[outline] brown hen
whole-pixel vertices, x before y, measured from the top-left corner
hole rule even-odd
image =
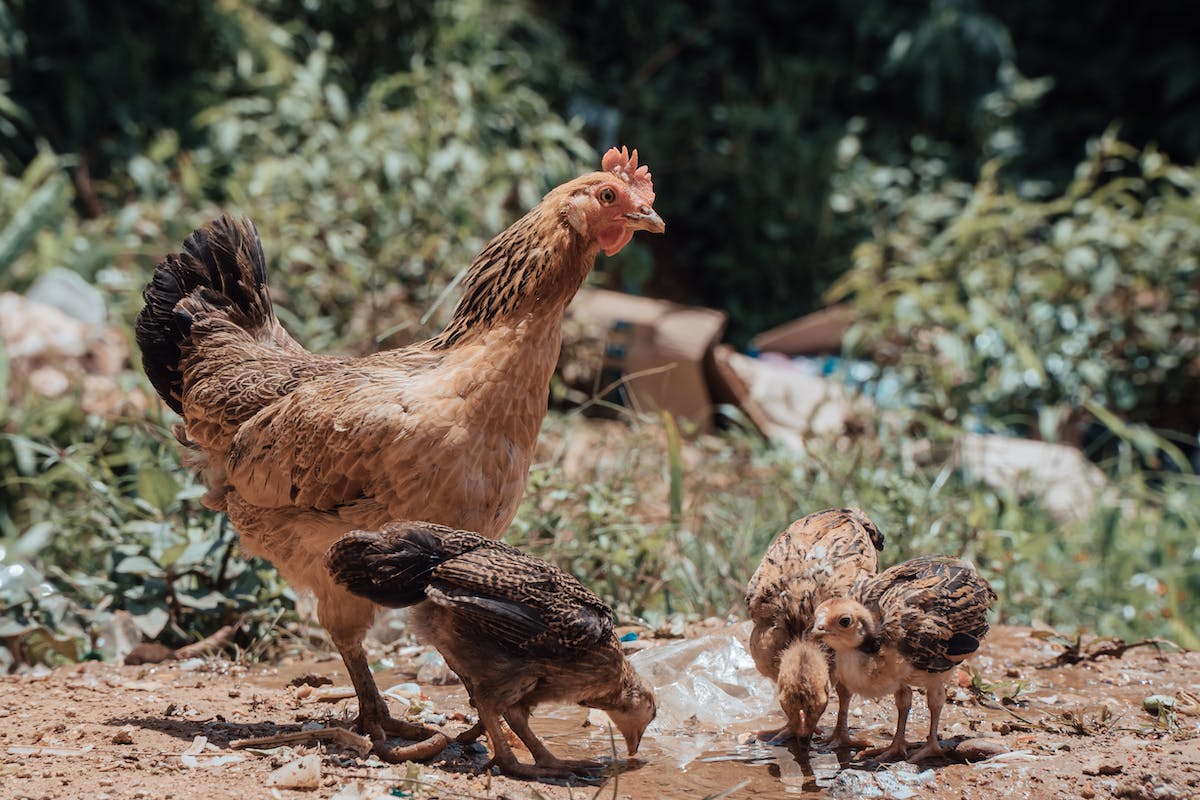
[[[828,702],[829,654],[810,638],[817,605],[829,598],[846,595],[856,583],[877,573],[877,551],[883,548],[884,536],[862,510],[854,507],[816,512],[795,522],[776,537],[749,583],[745,599],[753,624],[749,649],[761,674],[776,682],[780,702],[788,724],[775,731],[763,731],[759,737],[773,741],[792,735],[802,740],[810,739]],[[835,683],[840,703],[837,723],[830,742],[842,746],[854,743],[849,737],[847,716],[850,694],[840,683]]]
[[[548,385],[560,351],[562,315],[601,250],[612,256],[639,230],[663,232],[664,223],[651,206],[654,196],[650,173],[625,151],[613,148],[603,158],[603,171],[586,174],[547,193],[542,202],[486,246],[468,270],[464,294],[444,332],[425,342],[360,358],[315,355],[302,348],[277,321],[268,292],[263,251],[253,224],[223,217],[194,233],[156,268],[135,328],[145,370],[164,401],[184,418],[174,431],[209,484],[205,505],[228,513],[246,551],[268,558],[295,587],[316,592],[319,618],[343,656],[359,700],[358,724],[385,758],[403,759],[415,751],[383,747],[386,732],[415,739],[431,732],[391,718],[370,673],[361,642],[378,606],[339,587],[323,568],[326,549],[350,529],[378,529],[389,521],[418,518],[499,537],[511,522],[524,491],[534,446],[547,407]]]
[[[623,735],[630,755],[637,752],[642,735],[656,712],[652,690],[626,660],[616,636],[612,611],[572,576],[513,547],[475,534],[427,523],[405,522],[388,525],[379,533],[353,532],[334,544],[328,554],[328,568],[337,581],[353,593],[390,607],[416,606],[409,618],[419,637],[433,644],[465,685],[480,717],[480,725],[459,738],[467,741],[486,731],[494,753],[493,761],[505,774],[526,778],[563,777],[604,766],[596,761],[565,761],[553,755],[528,726],[531,709],[544,701],[569,701],[606,711]],[[536,767],[518,762],[502,731],[500,719],[505,719],[535,757]]]
[[[943,754],[937,734],[951,669],[977,650],[990,628],[985,615],[997,595],[969,563],[945,556],[924,556],[899,564],[856,586],[850,598],[826,600],[817,610],[813,635],[836,652],[836,679],[851,691],[871,698],[893,693],[897,708],[897,725],[890,745],[859,754],[885,759],[906,757],[913,762]],[[924,687],[930,714],[930,725],[926,744],[908,756],[905,734],[913,687]]]

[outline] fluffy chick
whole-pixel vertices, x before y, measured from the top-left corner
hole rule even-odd
[[[943,754],[937,734],[951,669],[978,649],[989,628],[985,615],[997,595],[967,562],[944,556],[926,556],[895,565],[855,588],[852,598],[827,599],[817,608],[813,636],[836,652],[836,679],[854,693],[873,698],[892,692],[897,706],[897,722],[893,740],[887,747],[865,751],[859,755],[884,759],[906,757],[913,763]],[[905,734],[913,687],[924,688],[930,713],[930,725],[926,744],[908,755]]]
[[[572,576],[511,546],[472,533],[423,522],[392,523],[378,533],[352,532],[330,547],[327,564],[335,580],[352,593],[389,607],[414,606],[409,619],[419,637],[433,644],[463,682],[480,716],[480,724],[459,738],[467,742],[486,731],[494,753],[493,761],[507,775],[530,779],[557,778],[605,766],[599,761],[566,761],[554,756],[528,726],[531,709],[544,701],[569,701],[606,711],[623,736],[630,754],[637,752],[644,731],[657,712],[652,688],[630,666],[614,633],[613,611]],[[500,720],[505,720],[534,756],[536,766],[519,763],[506,740]]]
[[[798,520],[777,536],[749,583],[745,600],[754,626],[748,647],[761,674],[776,682],[780,703],[788,723],[781,729],[759,733],[762,739],[777,740],[793,735],[802,740],[810,739],[828,702],[828,688],[831,665],[829,654],[811,639],[815,607],[825,599],[845,595],[857,584],[877,572],[877,550],[883,549],[884,536],[862,510],[854,508],[822,510]],[[839,709],[837,724],[830,742],[837,745],[853,744],[846,727],[850,692],[838,683]]]

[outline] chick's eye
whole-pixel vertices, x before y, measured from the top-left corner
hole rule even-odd
[[[606,205],[613,203],[616,198],[616,194],[611,187],[603,187],[598,194],[598,197],[601,202]]]
[[[842,616],[838,621],[839,626],[843,628],[849,628],[852,620],[850,616]]]

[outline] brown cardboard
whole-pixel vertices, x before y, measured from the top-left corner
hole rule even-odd
[[[855,319],[854,311],[849,305],[836,304],[762,332],[753,338],[750,343],[752,350],[759,353],[774,352],[790,355],[810,355],[828,353],[840,353],[843,336]]]
[[[666,410],[705,429],[711,427],[713,402],[706,378],[706,364],[727,323],[727,314],[717,310],[685,306],[667,301],[598,289],[582,289],[567,312],[603,341],[603,364],[597,388],[600,396],[614,390],[626,405],[639,412]]]

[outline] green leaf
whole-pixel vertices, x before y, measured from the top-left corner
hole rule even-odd
[[[116,573],[159,577],[163,575],[161,567],[148,557],[141,555],[132,555],[124,558],[115,568]]]
[[[168,612],[160,607],[153,607],[143,612],[131,614],[134,623],[147,639],[153,640],[163,631],[169,620]]]
[[[155,466],[148,466],[139,470],[137,478],[137,489],[139,496],[159,511],[166,513],[174,504],[181,488],[180,484],[173,475]]]

